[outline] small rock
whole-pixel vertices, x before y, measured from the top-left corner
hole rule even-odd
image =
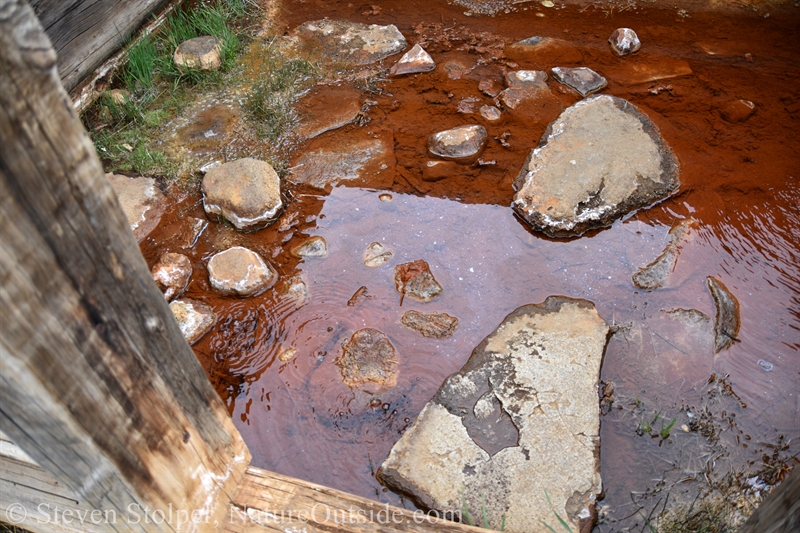
[[[279,360],[284,363],[290,361],[295,357],[297,353],[297,348],[291,347],[281,351],[278,356]]]
[[[635,31],[629,28],[618,28],[613,32],[609,38],[609,42],[613,51],[618,55],[622,56],[634,53],[641,48],[641,43]]]
[[[189,68],[203,70],[215,70],[219,68],[221,64],[221,47],[214,36],[201,36],[182,42],[177,48],[173,57],[173,61],[178,70],[185,68]]]
[[[514,184],[517,191],[512,206],[519,216],[534,229],[554,238],[579,236],[589,229],[608,225],[625,214],[664,198],[676,190],[679,184],[677,159],[661,137],[655,125],[630,102],[608,95],[598,95],[582,100],[566,110],[548,127],[539,144],[532,152]]]
[[[392,199],[392,195],[388,193],[383,193],[379,195],[379,200],[382,202],[390,202]]]
[[[424,314],[413,310],[405,312],[401,318],[401,323],[407,327],[416,330],[424,336],[430,338],[444,338],[452,336],[458,325],[458,319],[445,313],[440,313]]]
[[[738,342],[738,335],[740,327],[740,314],[738,301],[727,288],[723,283],[713,277],[709,276],[707,279],[707,284],[714,300],[716,309],[715,332],[715,354],[730,347],[734,342]]]
[[[179,296],[183,293],[188,285],[193,270],[189,258],[184,255],[176,253],[165,253],[160,258],[158,262],[153,268],[151,272],[153,278],[163,293],[168,302]]]
[[[554,523],[554,512],[564,520],[570,531],[590,531],[596,513],[595,504],[602,490],[599,455],[600,405],[598,394],[600,369],[610,329],[591,302],[552,295],[543,304],[523,306],[512,313],[474,351],[464,367],[446,380],[394,447],[378,472],[378,479],[392,490],[408,495],[422,508],[455,513],[464,507],[479,511],[493,529],[516,533],[543,531],[542,523]]]
[[[492,79],[484,79],[479,82],[478,89],[483,93],[492,98],[496,97],[503,90],[503,86],[496,80]]]
[[[292,253],[295,257],[302,258],[323,258],[327,256],[328,252],[326,240],[320,236],[314,236],[292,249]]]
[[[293,164],[290,178],[293,183],[303,183],[321,189],[328,189],[337,184],[341,183],[353,186],[366,185],[376,188],[388,188],[393,184],[396,162],[394,151],[394,141],[391,134],[384,134],[377,138],[352,138],[339,135],[333,137],[327,145],[314,151],[305,153]]]
[[[477,98],[471,97],[466,97],[458,102],[457,107],[457,112],[465,114],[470,114],[474,113],[475,109],[475,104],[481,101]]]
[[[227,294],[236,294],[242,296],[248,296],[253,295],[265,289],[275,281],[277,274],[258,254],[244,247],[237,246],[213,255],[208,264],[209,279],[213,288]]]
[[[442,179],[460,174],[462,166],[453,161],[428,160],[422,170],[422,178],[424,181],[433,182],[438,181]]]
[[[178,238],[178,242],[181,247],[185,249],[191,248],[195,245],[203,231],[207,228],[208,224],[206,220],[194,217],[187,217],[186,221]]]
[[[433,155],[447,159],[460,160],[466,160],[477,157],[483,148],[487,135],[486,129],[482,126],[478,125],[467,125],[439,132],[433,135],[428,138],[428,151]]]
[[[287,279],[284,286],[284,293],[289,297],[295,300],[299,304],[304,303],[308,298],[308,288],[301,275],[296,275]]]
[[[186,299],[182,300],[174,300],[169,306],[177,322],[182,333],[188,344],[193,344],[198,340],[212,327],[216,320],[216,316],[211,307],[203,303],[193,300]]]
[[[363,259],[365,266],[374,268],[382,265],[389,261],[394,254],[386,248],[381,242],[372,242],[366,249],[363,255]]]
[[[497,107],[485,105],[479,109],[480,114],[486,119],[490,121],[495,121],[501,119],[501,111]]]
[[[366,328],[356,332],[349,341],[343,345],[343,355],[335,362],[340,369],[344,382],[350,387],[358,387],[371,382],[382,388],[390,388],[396,386],[397,372],[397,363],[395,349],[387,337],[380,331],[370,328]]]
[[[154,179],[145,177],[130,178],[122,175],[106,174],[117,196],[119,203],[138,242],[142,240],[158,225],[166,207],[166,197],[157,187]]]
[[[543,0],[540,2],[543,7],[550,8],[554,7],[555,3],[551,0]]]
[[[250,158],[245,158],[217,166],[208,170],[202,181],[203,203],[205,211],[210,214],[221,215],[231,222],[239,230],[257,229],[273,222],[283,205],[281,198],[280,179],[269,163]]]
[[[586,67],[571,68],[561,67],[554,67],[551,71],[556,79],[560,82],[576,90],[584,97],[606,87],[607,83],[606,79],[594,71]]]
[[[314,48],[325,51],[325,54],[341,61],[353,63],[357,65],[366,65],[402,51],[407,45],[405,38],[394,25],[382,26],[340,21],[324,20],[302,23],[293,33],[310,44]]]
[[[672,227],[669,233],[670,241],[667,245],[662,253],[652,262],[645,267],[639,269],[632,277],[633,283],[638,287],[645,290],[652,290],[662,287],[666,282],[669,275],[674,269],[677,261],[681,246],[687,241],[690,231],[697,228],[698,224],[696,220],[692,218],[688,218],[682,220],[677,224]]]
[[[448,78],[454,80],[458,80],[470,73],[472,69],[465,65],[457,61],[450,61],[444,64],[444,68],[447,73]]]
[[[373,297],[368,294],[368,288],[365,286],[361,286],[356,291],[347,302],[347,307],[355,307],[365,300]]]
[[[130,101],[131,97],[129,91],[122,89],[114,89],[109,91],[104,91],[103,95],[106,95],[108,99],[116,105],[120,106]]]
[[[686,424],[682,424],[681,426],[681,430],[686,433],[688,433],[690,432],[690,428]]]
[[[735,123],[747,120],[755,111],[755,103],[745,100],[740,99],[729,103],[724,107],[720,111],[722,118],[729,122]]]
[[[435,279],[426,261],[420,259],[412,262],[402,264],[395,267],[395,282],[397,291],[404,296],[408,296],[416,300],[423,302],[428,302],[440,295],[443,290],[441,286]]]
[[[415,73],[427,72],[435,69],[436,65],[432,58],[419,44],[415,44],[409,51],[405,53],[397,63],[390,69],[389,74],[393,76]]]

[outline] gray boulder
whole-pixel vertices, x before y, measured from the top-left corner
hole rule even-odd
[[[517,191],[512,206],[519,216],[534,229],[552,237],[569,237],[580,236],[589,229],[606,226],[625,214],[669,196],[680,185],[678,160],[661,137],[656,126],[634,106],[625,100],[607,95],[598,95],[581,101],[564,111],[546,130],[538,146],[530,154],[514,185]]]
[[[280,193],[280,180],[276,172],[268,163],[251,158],[245,158],[214,167],[207,171],[202,181],[203,203],[205,211],[210,214],[221,215],[232,223],[238,230],[247,230],[260,228],[274,221],[283,205]]]
[[[474,517],[486,512],[490,528],[498,530],[504,519],[506,532],[519,533],[543,530],[542,522],[557,523],[553,510],[568,522],[573,531],[584,531],[594,520],[596,498],[602,492],[599,456],[599,372],[610,328],[590,302],[552,295],[543,304],[523,306],[512,313],[475,349],[465,366],[447,379],[410,428],[395,445],[377,475],[389,487],[410,497],[419,507],[457,514],[466,507]]]
[[[353,63],[357,65],[366,65],[400,52],[406,48],[407,43],[404,37],[394,25],[382,26],[340,21],[322,20],[303,23],[293,32],[313,47],[321,50],[338,60]]]

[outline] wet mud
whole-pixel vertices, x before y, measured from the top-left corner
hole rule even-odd
[[[291,173],[285,181],[286,210],[275,224],[247,235],[214,220],[196,236],[197,219],[206,220],[198,192],[169,190],[174,203],[140,246],[151,268],[166,251],[187,254],[195,271],[183,296],[213,307],[217,324],[192,346],[253,454],[254,465],[380,500],[412,506],[376,482],[374,471],[446,377],[461,368],[474,348],[512,310],[556,294],[588,299],[615,330],[605,355],[601,378],[614,383],[600,431],[604,494],[597,531],[614,531],[641,521],[630,496],[651,490],[654,478],[676,483],[689,471],[699,479],[707,462],[708,436],[691,428],[688,408],[708,401],[709,375],[723,376],[740,401],[721,393],[714,397],[742,434],[729,432],[725,467],[758,461],[760,444],[784,435],[794,454],[800,431],[800,214],[796,208],[800,192],[800,33],[800,12],[787,7],[766,19],[763,11],[679,11],[647,4],[622,12],[573,3],[549,9],[527,2],[488,17],[445,2],[383,2],[378,6],[306,0],[284,11],[282,25],[290,31],[306,21],[328,18],[376,24],[395,24],[411,45],[420,42],[438,64],[432,72],[399,76],[374,84],[314,88],[300,107],[309,140],[299,143],[291,161],[325,168],[325,155],[340,146],[351,155],[377,138],[390,149],[364,163],[366,171],[349,180],[338,169],[327,182],[317,181],[322,169],[301,180]],[[590,66],[609,81],[601,92],[630,100],[655,123],[680,162],[682,186],[671,198],[577,239],[551,239],[532,232],[512,213],[513,181],[550,122],[581,97],[575,90],[548,78],[551,96],[533,106],[512,108],[496,100],[509,70]],[[395,349],[396,385],[368,390],[347,387],[337,364],[344,343],[364,327],[380,330]],[[278,275],[274,287],[250,298],[225,297],[209,286],[207,264],[212,255],[233,246],[246,246],[271,263]],[[479,159],[433,170],[426,140],[435,132],[470,124],[485,126],[489,136]],[[632,276],[670,246],[672,225],[690,217],[698,222],[692,238],[681,243],[679,261],[669,261],[669,284],[651,292],[634,286]],[[715,301],[705,283],[711,275],[739,299],[738,339],[714,358]],[[431,302],[401,301],[394,281],[395,266],[423,259],[443,291]],[[191,151],[220,153],[205,142],[233,135],[236,112],[225,109],[218,120],[204,115],[186,129]],[[458,318],[458,327],[449,338],[424,337],[400,323],[410,304],[420,313],[445,313]],[[619,58],[610,50],[607,38],[617,27],[634,27],[643,43],[639,53]],[[657,412],[677,420],[668,439],[637,436],[640,422]],[[338,129],[316,119],[329,90],[342,96]],[[299,258],[290,251],[316,235],[327,241],[328,256]],[[536,35],[552,39],[540,53],[506,47]],[[488,120],[479,109],[493,105],[502,111],[498,120]],[[366,253],[376,242],[379,260],[365,267]],[[741,109],[740,99],[754,104],[749,113]],[[382,61],[387,70],[401,54]]]

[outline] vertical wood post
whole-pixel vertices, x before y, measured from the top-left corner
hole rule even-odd
[[[161,293],[156,287],[90,141],[75,113],[56,73],[56,55],[33,12],[24,0],[0,0],[0,428],[47,471],[89,505],[117,519],[101,526],[107,531],[211,531],[222,518],[251,457],[225,408],[181,334]]]

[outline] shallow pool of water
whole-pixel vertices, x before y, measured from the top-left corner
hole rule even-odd
[[[288,27],[323,17],[396,25],[411,42],[424,41],[437,63],[458,62],[469,72],[456,80],[443,68],[381,84],[382,92],[369,94],[368,122],[325,133],[298,149],[297,156],[342,134],[392,134],[397,165],[392,184],[378,189],[337,186],[328,193],[297,185],[281,221],[262,231],[244,235],[213,222],[190,254],[196,272],[186,295],[214,306],[219,322],[193,349],[227,404],[257,466],[392,503],[401,501],[376,483],[374,472],[444,379],[463,365],[474,347],[514,309],[556,294],[591,300],[608,323],[619,327],[609,343],[600,377],[615,384],[616,402],[602,420],[601,460],[607,510],[601,530],[613,530],[631,522],[614,522],[636,513],[631,494],[641,494],[662,478],[676,482],[699,473],[708,461],[706,440],[679,430],[702,403],[712,402],[733,417],[725,463],[737,468],[759,458],[758,450],[783,435],[789,442],[800,436],[800,211],[800,91],[798,10],[764,19],[764,13],[660,10],[647,3],[619,14],[591,6],[567,5],[551,9],[525,4],[493,17],[465,15],[465,8],[440,2],[382,3],[377,15],[367,6],[312,1],[294,4],[286,19]],[[502,55],[502,45],[535,35],[564,38],[578,50],[580,61],[559,66],[589,66],[609,77],[608,93],[630,100],[653,119],[680,161],[682,185],[675,197],[579,239],[552,240],[530,232],[511,212],[512,182],[549,122],[579,97],[550,80],[560,105],[528,116],[506,112],[499,123],[488,123],[459,103],[471,97],[474,109],[494,101],[477,87],[483,79],[500,79],[506,69],[556,67]],[[343,384],[336,361],[345,340],[364,326],[383,330],[398,351],[398,386],[388,391],[353,391]],[[268,258],[280,273],[275,288],[249,299],[222,297],[209,290],[205,265],[210,255],[233,244],[244,244]],[[740,341],[718,355],[665,313],[675,308],[696,309],[714,318],[714,303],[704,281],[708,275],[721,279],[741,303]],[[423,179],[428,134],[469,122],[485,124],[490,140],[478,164],[464,167],[460,174],[436,182]],[[630,276],[661,253],[673,223],[691,215],[700,227],[683,247],[667,287],[650,292],[637,289]],[[426,259],[445,292],[428,305],[401,299],[393,283],[393,266],[416,259]],[[185,195],[142,246],[150,265],[165,251],[182,251],[169,240],[187,214],[203,217],[198,195]],[[460,320],[454,337],[428,340],[398,323],[403,310],[450,313]],[[644,44],[641,53],[622,61],[609,52],[606,38],[616,27],[635,27]],[[661,71],[674,59],[686,63],[693,73],[649,83],[631,83],[630,64]],[[639,424],[654,413],[677,422],[668,440],[637,436]],[[288,251],[312,234],[326,238],[328,258],[297,260]],[[371,242],[381,242],[394,253],[393,260],[378,269],[365,267],[362,254]],[[757,111],[744,122],[725,120],[724,107],[739,98],[754,102]],[[725,376],[736,396],[708,400],[710,375]],[[299,275],[308,289],[303,301],[286,292],[287,282]],[[364,285],[370,297],[351,307],[347,301]],[[291,361],[281,362],[277,354],[292,346],[298,352]]]

